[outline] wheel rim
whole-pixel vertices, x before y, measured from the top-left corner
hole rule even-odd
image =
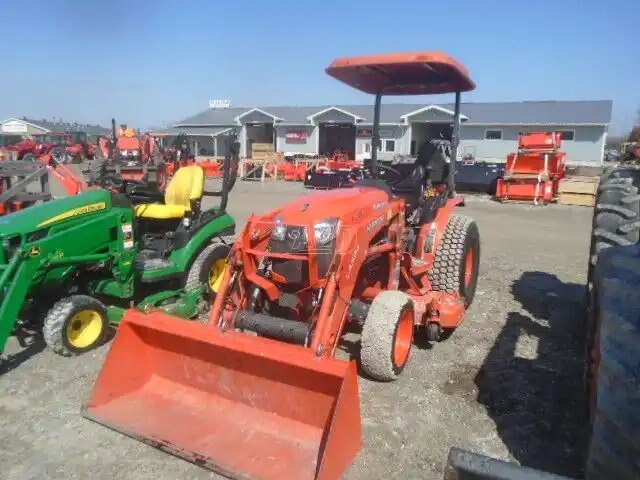
[[[70,318],[66,330],[68,343],[73,347],[78,349],[87,348],[98,340],[102,332],[103,326],[102,315],[98,312],[94,310],[82,310]]]
[[[411,309],[407,309],[403,313],[399,321],[394,342],[393,360],[396,367],[401,367],[406,363],[412,343],[414,326],[413,313]]]
[[[216,293],[218,292],[221,285],[224,271],[227,263],[226,259],[220,259],[215,262],[212,267],[209,273],[208,280],[208,284],[211,290]]]
[[[465,259],[465,275],[464,273],[465,281],[465,287],[469,286],[473,277],[474,269],[475,256],[474,249],[470,248],[467,252]]]

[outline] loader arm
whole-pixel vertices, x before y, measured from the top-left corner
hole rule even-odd
[[[4,351],[8,339],[12,332],[17,321],[18,316],[24,304],[28,292],[31,285],[31,279],[38,268],[40,262],[33,260],[29,261],[21,261],[20,256],[16,254],[6,267],[0,278],[0,291],[4,291],[0,305],[0,354]]]

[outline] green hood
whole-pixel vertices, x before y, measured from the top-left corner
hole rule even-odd
[[[111,206],[111,194],[107,190],[96,189],[74,196],[53,200],[7,215],[0,217],[0,238],[28,233],[57,224],[64,221],[101,210],[109,210]]]

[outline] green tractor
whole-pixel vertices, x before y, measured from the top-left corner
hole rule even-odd
[[[138,190],[120,179],[105,179],[103,186],[72,197],[55,200],[0,218],[0,354],[19,319],[32,318],[42,322],[43,341],[57,353],[68,356],[82,353],[104,343],[110,324],[117,325],[127,308],[136,307],[143,310],[160,309],[184,318],[194,318],[203,313],[217,289],[230,248],[230,238],[235,232],[235,221],[226,212],[228,195],[235,182],[237,167],[237,148],[232,148],[225,159],[221,191],[207,192],[204,188],[205,179],[203,169],[196,165],[181,168],[176,172],[164,194]],[[221,197],[220,204],[210,209],[201,209],[202,197],[208,195]]]

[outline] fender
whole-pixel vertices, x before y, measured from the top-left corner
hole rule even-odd
[[[465,202],[463,196],[457,196],[448,200],[445,205],[438,210],[435,220],[431,224],[426,224],[421,226],[416,245],[415,256],[424,260],[426,254],[432,254],[436,250],[442,239],[443,234],[454,209],[460,206],[464,206]],[[430,241],[431,245],[425,253],[425,245],[430,234],[432,238]],[[435,227],[435,232],[432,232],[432,227]]]
[[[174,250],[171,254],[169,258],[171,265],[165,268],[144,272],[142,278],[142,282],[155,282],[184,275],[187,271],[193,261],[200,252],[211,240],[217,236],[232,234],[235,230],[235,222],[229,214],[224,213],[206,224],[196,231],[184,247]]]

